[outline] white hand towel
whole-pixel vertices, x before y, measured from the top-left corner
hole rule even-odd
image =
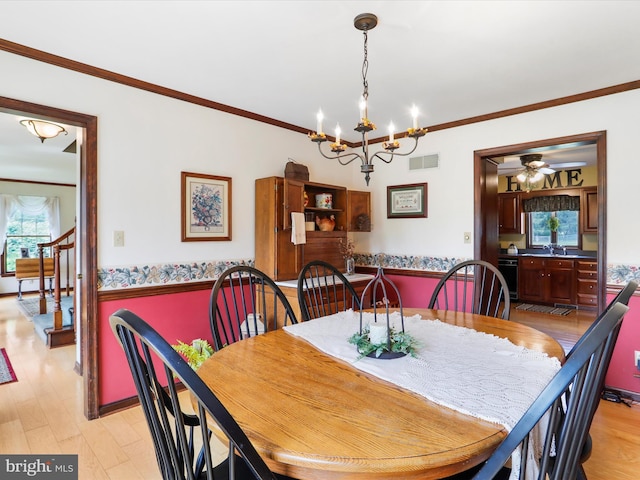
[[[292,212],[291,215],[292,229],[291,242],[296,245],[306,243],[305,222],[305,218],[303,213],[297,212]]]

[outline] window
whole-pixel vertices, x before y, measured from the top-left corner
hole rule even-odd
[[[38,256],[37,243],[49,242],[53,238],[57,238],[60,234],[60,214],[59,199],[55,197],[47,197],[0,194],[0,251],[1,255],[0,270],[3,275],[14,274],[16,259],[22,257],[22,249],[25,249],[29,256],[34,257]],[[44,254],[50,256],[50,251]]]
[[[38,253],[37,246],[38,243],[45,243],[51,241],[51,235],[46,212],[42,212],[37,214],[30,214],[18,210],[8,219],[7,228],[6,239],[2,261],[2,274],[14,273],[16,260],[22,256],[22,249],[27,248],[30,257],[37,257]],[[51,254],[51,248],[44,249],[44,256],[48,258]]]
[[[562,211],[540,212],[531,212],[527,214],[528,230],[528,242],[530,247],[542,247],[549,244],[554,244],[576,248],[580,248],[579,221],[579,211],[572,211],[564,210]],[[557,231],[551,231],[550,222],[552,218],[557,219],[558,224]]]

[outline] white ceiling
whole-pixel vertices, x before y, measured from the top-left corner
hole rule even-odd
[[[315,131],[317,109],[322,108],[328,134],[339,121],[346,140],[358,141],[351,129],[357,121],[361,81],[363,35],[353,27],[354,16],[368,11],[378,15],[379,25],[369,33],[369,117],[378,125],[380,136],[385,135],[390,120],[401,130],[410,126],[409,108],[415,103],[420,111],[419,125],[430,126],[571,95],[640,79],[640,2],[634,1],[270,1],[0,1],[1,38],[124,75],[256,113]]]

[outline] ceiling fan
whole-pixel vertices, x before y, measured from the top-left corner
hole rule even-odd
[[[545,174],[551,174],[557,172],[554,168],[550,168],[549,164],[542,160],[542,154],[527,154],[519,156],[520,166],[516,167],[509,167],[500,169],[502,174],[506,174],[519,172],[516,176],[517,179],[525,188],[528,192],[538,182],[543,179]],[[560,163],[554,164],[555,168],[568,168],[586,165],[586,162],[569,162],[567,163]],[[504,166],[510,162],[505,162]]]

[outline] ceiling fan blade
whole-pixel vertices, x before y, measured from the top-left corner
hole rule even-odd
[[[553,164],[554,169],[555,168],[569,168],[585,166],[587,165],[587,163],[582,161],[576,161],[578,162],[573,162],[557,163]]]
[[[557,171],[553,169],[547,167],[543,167],[536,170],[544,174],[549,174],[554,173]]]

